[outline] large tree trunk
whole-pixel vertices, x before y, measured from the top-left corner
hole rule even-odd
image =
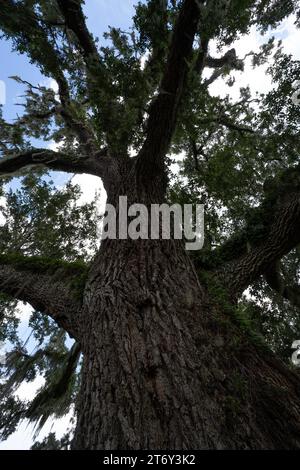
[[[217,292],[209,294],[200,284],[189,257],[181,243],[167,240],[106,240],[102,245],[86,289],[84,314],[81,320],[81,345],[84,356],[80,397],[78,401],[78,420],[73,449],[249,449],[300,448],[300,382],[298,376],[289,370],[253,338],[248,337],[233,317],[234,306],[229,307]]]

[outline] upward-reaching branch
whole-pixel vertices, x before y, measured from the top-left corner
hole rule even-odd
[[[71,30],[72,30],[76,37],[80,48],[86,61],[87,68],[90,66],[89,61],[92,56],[96,59],[100,60],[96,46],[92,36],[88,29],[86,25],[85,18],[84,14],[81,7],[81,2],[78,0],[57,0],[60,9],[64,17],[66,26]]]
[[[189,69],[189,62],[193,48],[193,44],[197,30],[200,17],[200,10],[199,5],[204,2],[197,0],[185,0],[180,11],[174,31],[164,75],[160,87],[159,93],[154,99],[150,107],[147,129],[147,136],[139,156],[138,163],[148,176],[162,171],[164,164],[163,160],[168,150],[175,127],[178,110],[181,98],[184,90]]]

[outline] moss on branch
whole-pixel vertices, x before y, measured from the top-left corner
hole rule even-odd
[[[81,261],[71,262],[44,257],[34,256],[25,256],[13,253],[6,254],[0,254],[0,265],[10,266],[19,271],[29,272],[32,274],[40,274],[52,276],[54,281],[56,280],[65,282],[74,293],[78,299],[81,299],[85,285],[89,268],[90,267]]]

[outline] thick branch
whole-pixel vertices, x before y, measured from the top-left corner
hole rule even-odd
[[[226,117],[221,117],[218,122],[222,125],[228,128],[228,129],[236,131],[240,133],[247,133],[254,134],[255,132],[254,130],[250,128],[233,122]]]
[[[143,169],[142,174],[146,173],[151,180],[151,174],[162,173],[164,166],[164,158],[168,150],[175,127],[179,105],[184,90],[189,69],[189,62],[193,49],[193,43],[197,30],[200,14],[199,3],[204,3],[199,1],[189,0],[185,0],[180,11],[179,16],[174,31],[164,76],[161,84],[158,96],[155,97],[150,107],[147,129],[147,137],[139,155],[138,166]]]
[[[72,336],[77,337],[76,317],[81,307],[80,295],[76,292],[74,280],[80,278],[84,270],[76,264],[71,264],[35,257],[25,257],[18,255],[0,255],[0,291],[14,298],[28,303],[35,309],[50,316],[63,328]]]
[[[297,191],[281,195],[265,215],[266,216],[265,225],[261,230],[264,237],[257,245],[251,246],[251,239],[247,242],[249,252],[241,255],[240,258],[234,260],[224,265],[222,269],[218,271],[218,275],[231,293],[232,298],[236,298],[251,284],[263,274],[279,259],[280,259],[300,243],[300,187]],[[256,234],[259,240],[259,234]],[[268,227],[268,221],[270,222]]]
[[[106,141],[109,148],[114,152],[117,146],[115,141],[117,133],[113,132],[114,125],[118,125],[120,116],[124,110],[122,105],[111,95],[111,84],[107,79],[107,72],[97,49],[96,44],[92,35],[89,31],[86,24],[85,16],[83,12],[80,0],[57,0],[59,7],[64,18],[66,27],[72,32],[76,39],[75,45],[82,56],[84,61],[87,73],[87,89],[89,94],[90,102],[95,105],[101,117],[101,125],[103,130],[106,135]]]
[[[92,36],[89,31],[86,25],[85,18],[84,14],[81,7],[81,2],[77,0],[57,0],[60,9],[64,17],[66,26],[74,33],[78,41],[80,48],[83,53],[85,60],[88,61],[92,55],[99,60],[98,51]],[[89,65],[87,62],[87,66]]]
[[[99,151],[95,158],[85,158],[81,157],[75,158],[66,154],[48,149],[32,149],[22,153],[0,159],[0,177],[3,176],[19,175],[26,171],[35,167],[44,167],[56,171],[61,171],[73,173],[85,173],[95,175],[101,177],[106,182],[109,176],[109,173],[111,161],[106,152]]]

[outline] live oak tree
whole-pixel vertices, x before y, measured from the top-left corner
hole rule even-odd
[[[243,71],[245,58],[238,57],[231,44],[253,26],[265,32],[293,13],[297,23],[297,1],[151,0],[138,4],[130,31],[110,28],[102,44],[87,29],[81,0],[0,0],[0,24],[4,37],[11,40],[15,50],[24,54],[59,86],[57,93],[47,87],[23,82],[22,77],[13,77],[27,88],[24,114],[13,124],[1,120],[1,149],[0,172],[5,182],[11,175],[27,174],[18,193],[6,193],[5,223],[1,230],[0,281],[4,335],[14,346],[3,369],[7,381],[2,383],[1,423],[4,438],[26,417],[43,424],[51,413],[60,416],[76,400],[76,427],[72,449],[251,449],[300,448],[300,376],[287,361],[289,341],[297,334],[300,301],[299,274],[300,214],[299,107],[292,101],[293,84],[300,76],[299,63],[286,55],[274,40],[266,41],[259,53],[249,52],[255,67],[269,61],[274,87],[269,94],[252,97],[249,89],[242,89],[239,101],[210,96],[210,85],[221,77],[232,85],[231,70]],[[197,253],[188,253],[179,240],[106,240],[96,249],[95,203],[77,209],[78,191],[71,185],[56,193],[42,173],[47,170],[93,174],[102,179],[108,201],[118,209],[119,196],[127,195],[129,204],[136,203],[201,202],[206,204],[205,248]],[[40,346],[31,356],[16,334],[16,299],[30,304],[35,310],[30,324]],[[40,372],[46,377],[46,384],[31,403],[22,402],[12,394],[21,380],[30,380]],[[173,153],[184,152],[180,173],[175,179],[169,171]],[[46,141],[43,148],[33,148],[32,137]],[[210,56],[211,44],[218,44],[219,57]],[[51,434],[44,446],[58,446],[55,437]],[[48,140],[59,142],[58,150],[49,150]],[[65,342],[67,333],[74,342]],[[252,296],[242,296],[248,288]]]

